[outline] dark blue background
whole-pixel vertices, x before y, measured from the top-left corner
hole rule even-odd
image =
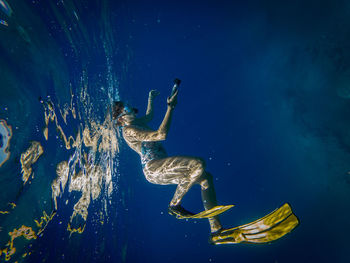
[[[166,109],[166,100],[175,77],[182,79],[177,105],[168,139],[165,143],[169,155],[183,154],[204,157],[208,170],[213,174],[219,203],[237,205],[221,216],[224,227],[231,227],[250,222],[268,213],[285,202],[289,202],[300,220],[300,226],[282,239],[271,244],[214,246],[208,244],[209,229],[206,220],[179,221],[167,214],[167,207],[176,186],[159,186],[148,183],[143,176],[138,156],[122,143],[119,158],[119,173],[113,176],[116,188],[109,214],[109,222],[101,226],[94,225],[94,212],[101,208],[98,202],[91,205],[87,228],[83,234],[69,237],[59,222],[70,217],[70,211],[62,210],[48,227],[43,237],[35,241],[28,262],[39,262],[45,258],[50,262],[81,260],[88,262],[239,262],[347,262],[349,258],[346,247],[349,233],[349,164],[350,134],[348,97],[350,81],[349,22],[350,5],[345,1],[272,1],[101,1],[66,1],[64,10],[57,1],[50,4],[34,1],[30,3],[10,2],[16,14],[14,23],[21,23],[33,40],[27,55],[23,38],[9,28],[1,27],[1,66],[19,78],[20,88],[13,94],[28,94],[21,104],[9,90],[11,85],[5,85],[5,74],[1,75],[1,118],[7,117],[12,126],[22,125],[25,139],[36,129],[25,124],[18,112],[4,112],[3,106],[26,107],[41,126],[42,112],[36,102],[36,97],[50,95],[58,102],[69,102],[69,82],[76,94],[80,92],[82,71],[86,70],[89,80],[88,90],[101,117],[109,101],[98,88],[107,83],[107,57],[117,79],[116,86],[121,99],[129,102],[142,112],[146,111],[148,91],[155,88],[161,92],[155,104],[154,128],[158,128]],[[193,211],[202,211],[199,186],[195,186],[184,199],[184,206]],[[72,34],[71,44],[62,24],[67,28],[73,23],[72,7],[80,16],[79,24],[81,35]],[[25,148],[14,132],[12,159]],[[46,60],[56,60],[51,69],[47,71]],[[111,46],[109,52],[103,51],[103,43]],[[81,51],[74,54],[72,44]],[[62,200],[75,197],[67,194]],[[10,52],[10,45],[18,51]]]

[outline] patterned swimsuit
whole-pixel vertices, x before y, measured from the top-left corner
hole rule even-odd
[[[154,141],[148,142],[145,141],[141,143],[141,163],[143,168],[145,168],[146,164],[151,161],[154,160],[163,158],[167,157],[167,154],[164,148],[160,142]]]

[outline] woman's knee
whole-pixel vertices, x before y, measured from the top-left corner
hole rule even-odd
[[[212,183],[213,178],[211,174],[206,172],[204,172],[199,180],[198,180],[200,185],[203,190],[208,189]]]
[[[192,160],[191,169],[191,176],[192,180],[199,182],[201,178],[204,173],[205,169],[205,164],[203,160],[198,158],[199,159],[194,159]]]
[[[199,158],[194,158],[192,162],[193,162],[192,167],[196,170],[200,170],[204,172],[205,168],[205,161],[203,159]]]

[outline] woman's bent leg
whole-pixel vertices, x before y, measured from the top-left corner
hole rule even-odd
[[[199,158],[178,156],[174,157],[169,157],[149,162],[144,169],[144,172],[147,180],[155,184],[178,184],[174,195],[170,203],[170,206],[179,206],[184,196],[195,183],[199,183],[201,186],[202,199],[204,207],[207,210],[217,205],[216,200],[215,192],[211,175],[205,172],[205,166],[204,161]],[[218,231],[221,227],[218,217],[209,218],[210,227],[212,232]]]

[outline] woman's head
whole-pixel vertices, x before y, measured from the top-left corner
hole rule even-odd
[[[126,121],[128,123],[134,120],[138,111],[136,108],[133,108],[127,104],[121,101],[115,101],[114,103],[113,101],[112,114],[113,120],[117,120],[117,125],[125,125]]]
[[[123,113],[124,109],[124,103],[121,101],[114,101],[113,103],[112,110],[112,114],[113,120],[115,120]]]

